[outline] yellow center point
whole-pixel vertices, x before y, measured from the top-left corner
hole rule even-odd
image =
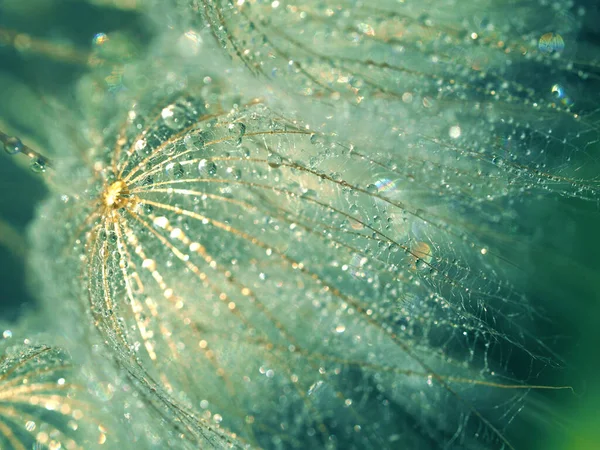
[[[111,209],[120,209],[126,206],[129,200],[130,193],[127,185],[123,180],[118,180],[108,187],[103,196],[103,199],[105,206]]]

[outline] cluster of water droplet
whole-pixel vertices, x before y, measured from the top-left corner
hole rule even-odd
[[[375,132],[378,139],[393,143],[398,149],[420,147],[432,158],[434,154],[451,154],[470,163],[475,159],[506,172],[507,184],[519,189],[542,188],[570,195],[595,198],[597,191],[596,174],[580,171],[593,162],[582,150],[598,139],[596,100],[590,97],[578,97],[598,61],[574,62],[578,49],[574,36],[585,10],[566,2],[555,2],[547,14],[539,14],[546,2],[515,2],[511,13],[493,1],[467,5],[384,1],[372,6],[362,2],[305,2],[301,5],[285,1],[213,1],[193,9],[185,1],[177,2],[185,13],[178,24],[181,28],[195,27],[214,37],[232,57],[250,73],[279,87],[283,95],[296,94],[295,105],[302,105],[302,96],[310,99],[297,109],[310,121],[316,103],[329,106],[326,120],[335,124],[334,131],[351,137],[354,142]],[[456,162],[456,172],[474,171]]]
[[[111,434],[116,438],[116,430],[110,428],[99,410],[92,408],[92,398],[77,381],[79,376],[68,354],[60,349],[37,344],[28,339],[19,339],[20,333],[5,329],[0,340],[0,447],[8,449],[45,448],[53,450],[66,449],[97,448],[107,442],[107,436]]]
[[[2,140],[5,152],[11,156],[16,155],[23,152],[27,152],[27,149],[22,142],[18,137],[9,137],[3,135]],[[47,164],[47,160],[43,157],[39,155],[35,154],[28,154],[31,160],[30,169],[35,173],[42,173],[46,171]]]
[[[473,407],[469,401],[503,383],[493,375],[505,362],[487,360],[494,346],[508,345],[515,351],[532,351],[522,318],[530,312],[527,302],[505,283],[487,275],[484,268],[494,264],[489,246],[495,225],[480,203],[499,186],[496,181],[482,187],[461,180],[460,193],[469,188],[468,204],[447,190],[441,203],[428,186],[446,167],[438,159],[381,146],[361,148],[273,111],[257,100],[241,102],[228,109],[193,92],[169,95],[169,88],[138,100],[133,108],[123,112],[124,121],[105,131],[105,138],[92,155],[91,183],[84,192],[47,206],[52,217],[72,217],[61,234],[53,233],[50,254],[65,254],[59,265],[78,275],[70,296],[79,299],[121,365],[167,399],[170,395],[192,414],[218,426],[222,424],[249,443],[267,447],[346,446],[387,446],[399,439],[417,447],[441,434],[483,425],[500,441],[505,437],[489,422],[496,414],[485,401]],[[431,405],[450,407],[463,412],[453,417],[440,416]],[[478,217],[478,228],[463,235],[468,226],[467,214]],[[493,311],[495,327],[490,327],[481,312]],[[503,220],[511,213],[507,203],[495,203],[508,209],[498,214]],[[477,440],[466,434],[467,447],[479,447]],[[455,214],[462,207],[464,219]],[[523,402],[521,394],[511,401]]]

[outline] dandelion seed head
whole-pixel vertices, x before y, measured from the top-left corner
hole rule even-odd
[[[70,202],[49,201],[42,209],[35,240],[39,268],[55,258],[52,270],[41,274],[55,308],[85,327],[65,327],[67,333],[94,341],[111,383],[92,381],[98,398],[112,400],[116,387],[136,394],[119,417],[150,417],[140,428],[158,443],[163,433],[191,447],[238,445],[237,436],[257,447],[312,447],[328,442],[374,448],[401,440],[408,448],[420,448],[440,436],[459,436],[467,449],[488,441],[511,447],[502,432],[525,403],[525,395],[488,397],[477,388],[509,388],[496,381],[510,361],[493,361],[493,354],[516,353],[540,362],[547,347],[527,332],[533,308],[499,273],[517,271],[504,262],[521,260],[515,220],[531,201],[548,193],[596,198],[594,180],[574,176],[563,155],[586,158],[578,153],[580,122],[561,76],[573,70],[559,60],[569,29],[548,38],[525,26],[533,17],[527,4],[509,26],[495,8],[489,8],[492,19],[473,21],[470,6],[457,6],[461,21],[454,23],[448,10],[422,14],[423,7],[384,2],[367,17],[355,17],[347,7],[322,7],[321,3],[247,2],[212,2],[199,9],[178,8],[193,21],[175,33],[187,64],[203,56],[205,35],[195,31],[208,23],[216,40],[248,73],[232,69],[192,75],[179,59],[117,68],[108,81],[110,94],[84,97],[94,120],[86,121],[86,143],[73,164],[60,163],[79,183],[60,187]],[[548,64],[551,90],[514,77],[520,64]],[[250,75],[270,81],[265,98],[255,98]],[[64,231],[48,226],[69,216]],[[231,73],[241,74],[236,87],[227,85]],[[52,435],[40,432],[37,439],[51,444]],[[298,96],[291,100],[274,99],[282,92]],[[110,434],[101,429],[98,441],[102,445]],[[155,432],[152,423],[173,424]]]

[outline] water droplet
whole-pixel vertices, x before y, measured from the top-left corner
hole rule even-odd
[[[246,130],[246,126],[242,123],[233,123],[229,125],[229,131],[233,134],[238,136],[238,139],[236,143],[237,145],[241,145],[243,137],[245,134]]]
[[[34,158],[31,163],[30,168],[34,173],[42,173],[46,171],[46,162],[44,159],[40,158]]]
[[[106,43],[109,39],[106,33],[100,32],[101,33],[97,33],[93,38],[93,44],[97,46],[100,46]]]
[[[165,170],[167,176],[177,179],[181,179],[185,173],[183,168],[181,164],[177,162],[171,162],[166,165]]]
[[[10,330],[5,330],[3,333],[3,337],[4,339],[8,339],[12,337],[13,335],[12,331]]]
[[[242,171],[238,168],[228,168],[227,171],[227,173],[235,179],[241,179],[242,175]]]
[[[368,184],[370,185],[367,185],[366,190],[369,194],[373,194],[377,193],[378,189],[376,185],[372,184]]]
[[[172,104],[164,108],[161,113],[161,117],[162,117],[166,126],[175,131],[180,130],[185,126],[186,120],[186,110],[181,106],[176,104]]]
[[[242,147],[240,151],[245,158],[249,158],[251,154],[250,149],[246,147]]]
[[[428,26],[432,26],[433,24],[433,22],[430,16],[426,13],[422,13],[418,18],[417,20],[423,25]]]
[[[457,125],[450,127],[449,132],[449,136],[454,139],[456,139],[460,137],[461,135],[461,128]]]
[[[204,159],[199,162],[198,166],[198,170],[200,174],[201,175],[205,175],[207,174],[213,176],[217,173],[217,168],[216,164],[212,161],[211,161]]]
[[[312,144],[316,144],[318,142],[318,138],[317,134],[311,134],[310,139],[310,143]]]
[[[573,102],[571,98],[567,95],[565,89],[562,85],[556,84],[555,83],[552,87],[551,91],[554,95],[563,105],[568,106],[572,106]]]
[[[229,125],[229,131],[233,134],[237,134],[240,138],[245,136],[243,135],[246,134],[246,125],[240,122],[236,123],[233,123]]]
[[[205,139],[201,133],[193,133],[185,136],[183,141],[185,145],[188,150],[199,150],[204,147],[205,143]]]
[[[19,153],[23,150],[23,145],[20,139],[19,139],[15,137],[9,137],[4,144],[4,148],[6,152],[10,155],[13,155]]]
[[[29,432],[30,432],[34,431],[36,427],[36,423],[33,421],[27,421],[25,425],[25,429]]]
[[[147,146],[147,140],[143,138],[137,140],[134,145],[134,149],[138,152],[142,152],[143,154],[147,154],[147,152],[145,152],[145,150]]]
[[[153,222],[156,227],[162,228],[164,229],[168,227],[169,225],[169,221],[167,217],[163,216],[159,216],[159,217],[154,218]]]
[[[279,154],[271,153],[268,157],[267,161],[269,166],[273,168],[277,168],[281,166],[282,162],[282,158]]]
[[[497,156],[492,159],[492,162],[499,167],[502,167],[504,164],[504,160],[500,157]]]

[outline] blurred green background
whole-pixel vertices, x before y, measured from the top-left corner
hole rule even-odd
[[[536,333],[565,359],[566,368],[543,370],[537,383],[574,386],[575,393],[560,391],[536,393],[534,399],[541,399],[530,415],[532,420],[516,420],[511,434],[518,448],[553,450],[600,450],[600,281],[600,211],[600,205],[591,201],[561,198],[547,198],[532,215],[540,226],[536,237],[537,250],[531,254],[532,265],[527,269],[526,293],[536,308],[542,311],[545,319],[536,324]],[[17,0],[0,0],[0,30],[15,30],[58,45],[73,45],[84,53],[94,51],[93,37],[98,33],[107,33],[111,38],[118,31],[133,48],[140,51],[151,42],[151,34],[141,15],[133,9],[119,9],[81,1]],[[0,320],[13,321],[25,310],[36,307],[35,293],[29,292],[25,260],[27,256],[26,227],[33,217],[36,205],[47,195],[43,177],[28,170],[26,158],[12,158],[0,151]],[[46,139],[43,131],[36,128],[36,122],[53,99],[68,98],[74,81],[87,70],[82,65],[58,61],[0,43],[0,130],[28,138],[26,142],[43,152]],[[579,38],[600,47],[599,6],[591,2],[578,2],[588,9],[586,24]],[[600,152],[597,144],[593,151]],[[129,0],[128,6],[136,4]]]

